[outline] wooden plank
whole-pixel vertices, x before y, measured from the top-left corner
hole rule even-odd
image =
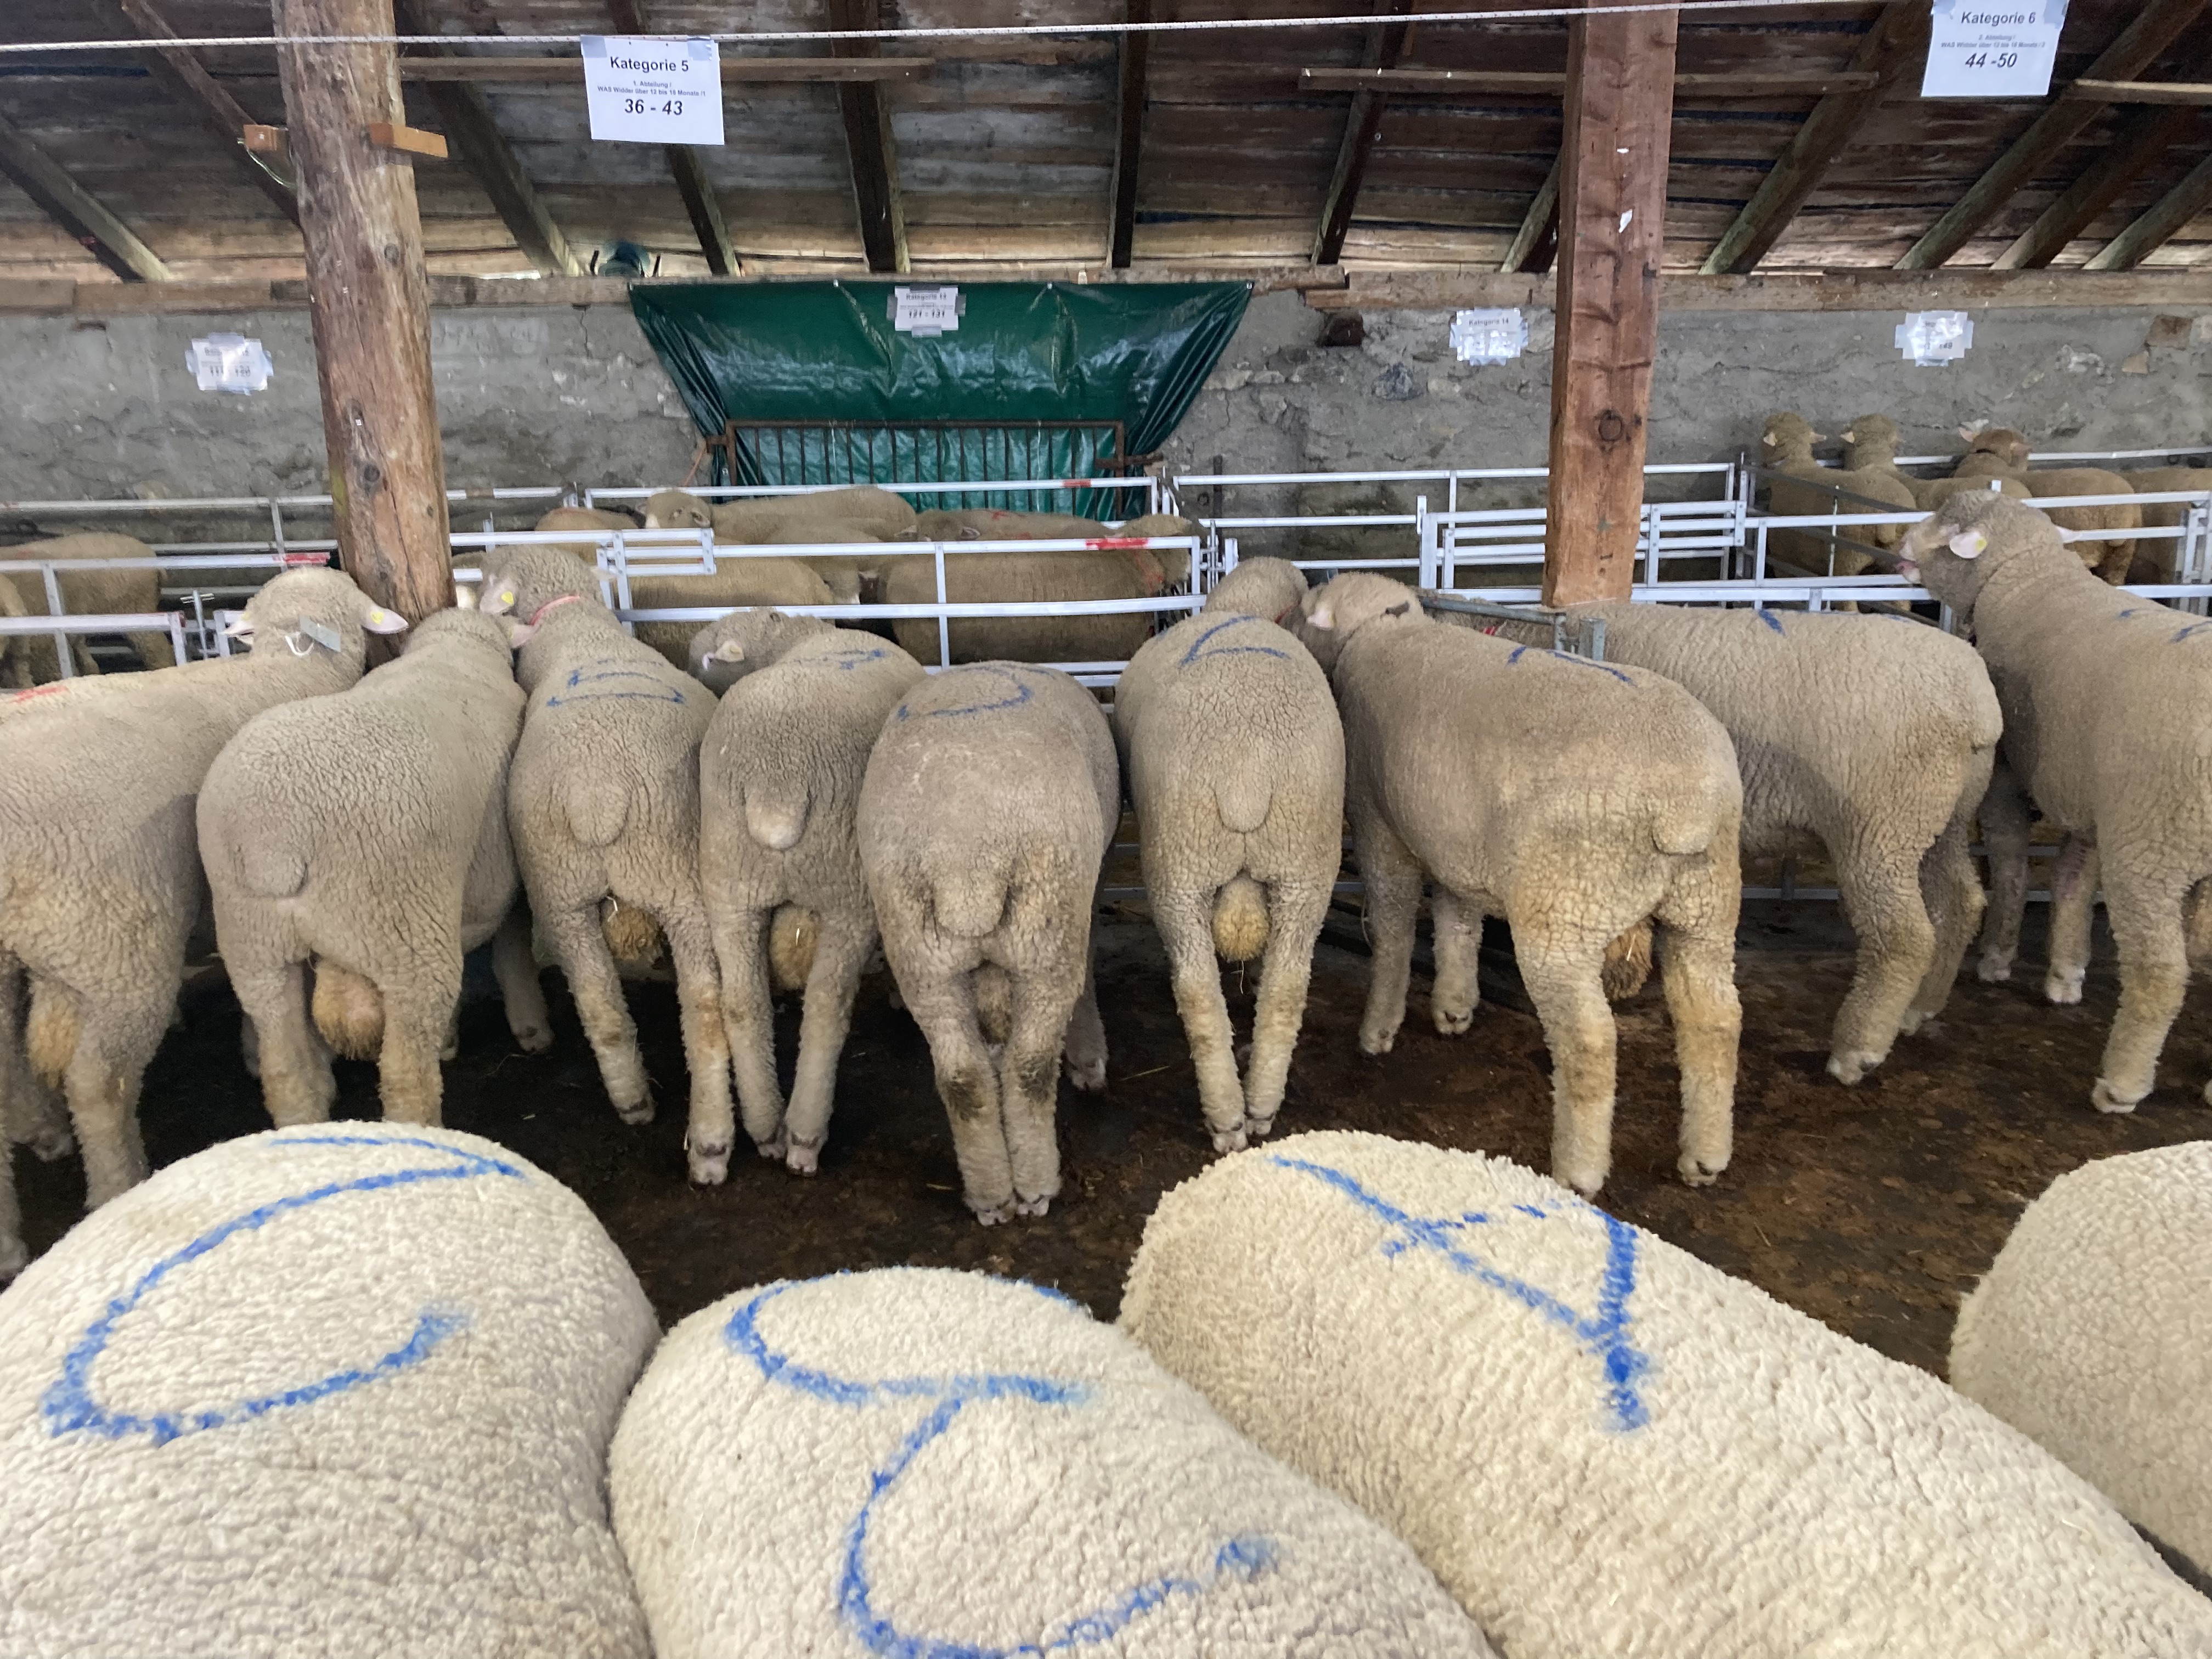
[[[1703,263],[1706,275],[1740,274],[1751,270],[1774,246],[1822,180],[1836,157],[1847,147],[1908,69],[1921,60],[1929,32],[1930,11],[1924,0],[1893,0],[1863,37],[1850,62],[1850,70],[1875,77],[1866,89],[1826,94],[1810,113],[1788,148]]]
[[[1993,263],[1991,269],[2001,270],[2039,269],[2045,266],[2200,120],[2198,110],[2186,106],[2152,106],[2141,110],[2072,185],[2058,197]]]
[[[2029,128],[1897,262],[1898,270],[1923,270],[1938,268],[1967,243],[2064,146],[2092,122],[2105,104],[2087,99],[2058,99],[2049,104]],[[2149,65],[2202,11],[2206,0],[2149,0],[2092,64],[2084,79],[2128,80]]]
[[[238,145],[242,131],[254,122],[251,114],[212,76],[194,50],[179,46],[156,46],[148,55],[158,75],[167,81],[180,100],[194,111],[210,131],[228,145]],[[145,39],[173,41],[179,36],[151,0],[115,0],[121,15]],[[241,156],[242,167],[259,191],[295,225],[299,220],[295,192],[249,155]]]
[[[1313,257],[1316,265],[1334,265],[1339,262],[1385,112],[1387,93],[1362,87],[1354,92],[1316,233]],[[1410,27],[1402,21],[1379,21],[1366,30],[1362,54],[1365,72],[1378,72],[1391,68],[1403,53]],[[1375,0],[1377,20],[1401,19],[1411,9],[1411,0]]]
[[[910,267],[904,209],[899,185],[896,143],[881,83],[847,83],[838,88],[853,177],[854,202],[861,240],[870,271],[905,273]],[[884,27],[878,0],[827,0],[829,27],[839,30],[866,30]],[[840,57],[863,58],[876,56],[872,40],[836,42],[833,48]]]
[[[446,160],[448,155],[447,142],[442,135],[411,127],[402,123],[373,122],[368,126],[369,142],[376,147],[435,160]]]
[[[12,180],[45,214],[125,283],[163,283],[173,276],[162,261],[117,216],[91,195],[12,122],[0,116],[0,173]]]
[[[1110,195],[1109,264],[1115,269],[1127,269],[1131,264],[1148,79],[1150,34],[1133,32],[1120,36],[1117,77],[1117,119]],[[1152,0],[1126,0],[1126,21],[1135,24],[1152,20]]]
[[[1560,190],[1559,265],[1552,397],[1543,604],[1553,607],[1630,595],[1641,514],[1650,385],[1656,356],[1678,13],[1672,9],[1575,16],[1571,22]]]
[[[741,265],[732,242],[717,196],[695,150],[688,145],[670,144],[665,147],[665,159],[709,270],[719,276],[738,274]],[[635,36],[650,35],[641,0],[608,0],[608,9],[617,33]],[[580,80],[580,59],[575,61],[577,78]]]
[[[1458,94],[1485,94],[1555,98],[1563,96],[1568,78],[1564,73],[1474,70],[1307,67],[1299,71],[1301,89],[1377,93],[1387,96]],[[1735,101],[1751,98],[1822,97],[1838,92],[1869,90],[1877,83],[1873,72],[1855,70],[1825,72],[1683,73],[1674,77],[1675,98],[1713,97]]]
[[[720,73],[724,85],[908,82],[933,75],[938,60],[925,58],[722,57]],[[485,84],[565,86],[580,89],[583,84],[581,58],[566,56],[515,58],[410,55],[398,59],[402,80],[415,83],[469,82]]]
[[[1560,185],[1565,150],[1554,158],[1550,171],[1527,209],[1498,269],[1501,274],[1547,272],[1556,256],[1559,238]]]
[[[2207,156],[2154,204],[2087,262],[2086,270],[2092,272],[2135,272],[2144,258],[2171,239],[2212,203],[2212,156]],[[2203,303],[2203,277],[2198,272],[2176,273],[2193,278],[2196,297],[2182,303]],[[2130,280],[2147,281],[2166,273],[2142,273]]]
[[[2203,307],[2207,284],[2203,270],[2116,270],[2108,275],[2072,270],[2001,272],[1969,269],[1910,273],[1871,268],[1848,271],[1713,276],[1669,273],[1659,279],[1660,306],[1668,312],[1872,312],[1939,309],[2107,308]],[[1552,276],[1478,272],[1354,271],[1343,289],[1309,293],[1305,303],[1316,309],[1445,311],[1472,307],[1552,306],[1556,297]],[[2212,176],[2200,186],[2212,203]],[[2199,171],[2212,175],[2212,161]]]
[[[411,166],[402,154],[371,145],[371,123],[404,123],[404,112],[391,45],[277,46],[290,146],[298,173],[313,326],[340,564],[372,599],[414,621],[453,603],[444,471],[430,363],[428,286]],[[395,30],[392,0],[273,0],[276,32],[281,35],[391,35]]]
[[[2157,82],[2081,78],[2066,86],[2060,94],[2062,99],[2094,101],[2099,103],[2197,106],[2212,105],[2212,82]]]

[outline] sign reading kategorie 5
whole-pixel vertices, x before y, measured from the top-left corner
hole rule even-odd
[[[1921,92],[1923,97],[2041,98],[2048,93],[2068,0],[1934,0],[1930,41]]]
[[[712,40],[586,35],[581,41],[592,138],[601,141],[720,146],[725,143],[722,94],[717,44]]]

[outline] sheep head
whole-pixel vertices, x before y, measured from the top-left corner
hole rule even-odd
[[[720,693],[738,679],[775,663],[801,641],[833,629],[832,625],[817,617],[789,616],[767,606],[734,610],[699,630],[691,641],[690,670],[695,677]]]
[[[713,527],[713,514],[708,501],[681,489],[669,489],[658,492],[645,501],[644,527],[650,529],[698,529]]]
[[[1813,445],[1824,438],[1802,417],[1792,412],[1778,411],[1766,417],[1761,437],[1761,458],[1769,464],[1781,460],[1811,460]]]
[[[327,568],[289,570],[272,580],[250,599],[241,617],[225,630],[233,637],[249,641],[254,649],[274,649],[276,642],[303,657],[318,646],[358,663],[364,654],[366,633],[395,635],[407,630],[408,619],[376,604],[344,574]]]
[[[1407,623],[1425,624],[1429,621],[1414,589],[1371,572],[1357,571],[1341,574],[1318,590],[1310,591],[1300,603],[1299,623],[1295,631],[1325,671],[1333,672],[1337,658],[1355,633],[1365,628]]]
[[[1995,457],[2005,466],[2016,469],[2026,465],[2032,447],[2025,436],[2014,429],[1984,426],[1979,428],[1960,428],[1961,435],[1969,441],[1968,455],[1984,454]]]
[[[598,574],[558,547],[507,546],[489,550],[477,607],[483,613],[494,616],[511,615],[522,618],[522,627],[512,638],[518,649],[532,635],[541,615],[555,603],[575,603],[604,611]]]
[[[1909,580],[1917,578],[1930,594],[1963,616],[1970,614],[1978,596],[1993,573],[2037,549],[2064,550],[2062,534],[2045,515],[1996,491],[1966,491],[1953,495],[1929,517],[1911,528],[1899,548],[1899,573]]]
[[[1893,418],[1882,414],[1867,414],[1856,418],[1840,435],[1849,448],[1846,465],[1855,469],[1863,464],[1886,465],[1893,462],[1900,436],[1899,426]]]
[[[1270,557],[1243,559],[1215,586],[1203,607],[1206,613],[1248,614],[1281,623],[1297,611],[1310,588],[1303,572],[1291,562]]]

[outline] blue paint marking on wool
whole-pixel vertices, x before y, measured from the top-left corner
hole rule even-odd
[[[1273,631],[1274,624],[1255,617],[1239,615],[1220,620],[1201,632],[1177,665],[1181,668],[1189,667],[1202,656],[1208,659],[1240,654],[1259,654],[1287,660],[1287,653],[1271,646],[1218,646],[1207,650],[1208,643],[1224,630],[1241,623],[1261,623]]]
[[[1540,653],[1559,661],[1574,664],[1608,674],[1623,683],[1632,686],[1635,683],[1629,675],[1611,665],[1568,653],[1545,649]],[[1528,653],[1537,648],[1526,645],[1520,645],[1514,647],[1507,660],[1508,667],[1514,665]]]
[[[909,1401],[932,1401],[932,1407],[884,1465],[871,1472],[869,1496],[848,1528],[836,1600],[844,1622],[867,1652],[884,1659],[1034,1659],[1115,1639],[1133,1622],[1174,1598],[1200,1595],[1224,1581],[1250,1581],[1273,1569],[1280,1561],[1278,1546],[1262,1534],[1239,1534],[1220,1546],[1208,1571],[1198,1576],[1165,1574],[1132,1587],[1104,1607],[1050,1626],[1035,1640],[1001,1648],[904,1632],[877,1609],[866,1558],[869,1530],[880,1504],[924,1449],[947,1432],[969,1405],[993,1401],[1022,1400],[1043,1407],[1080,1407],[1094,1397],[1085,1383],[1011,1373],[897,1377],[868,1382],[836,1376],[770,1349],[758,1326],[763,1306],[793,1286],[788,1282],[770,1286],[738,1308],[724,1328],[726,1345],[755,1364],[765,1379],[824,1401],[855,1408]],[[1071,1299],[1044,1287],[1024,1285],[1037,1295],[1081,1310]]]
[[[2171,642],[2179,643],[2204,633],[2208,629],[2212,629],[2212,621],[2200,621],[2185,625],[2175,633]]]
[[[1382,1246],[1385,1257],[1395,1257],[1418,1247],[1440,1254],[1454,1269],[1502,1292],[1571,1333],[1601,1364],[1607,1381],[1607,1400],[1615,1426],[1626,1431],[1644,1426],[1650,1417],[1637,1385],[1650,1368],[1650,1358],[1634,1346],[1627,1333],[1632,1319],[1626,1306],[1636,1284],[1637,1229],[1592,1206],[1577,1204],[1574,1208],[1598,1218],[1607,1233],[1607,1249],[1595,1313],[1585,1316],[1549,1291],[1516,1278],[1461,1247],[1451,1235],[1492,1221],[1487,1214],[1470,1211],[1456,1219],[1416,1218],[1367,1189],[1355,1177],[1331,1167],[1285,1156],[1275,1156],[1273,1164],[1316,1177],[1403,1233]],[[1541,1220],[1571,1212],[1516,1204],[1512,1207]]]
[[[143,1304],[176,1270],[202,1258],[232,1237],[265,1226],[284,1215],[345,1194],[406,1187],[429,1181],[467,1179],[490,1175],[526,1181],[522,1170],[498,1158],[410,1136],[325,1135],[290,1137],[269,1143],[272,1149],[306,1146],[420,1147],[458,1161],[449,1166],[396,1170],[329,1184],[270,1201],[205,1231],[147,1270],[88,1326],[64,1357],[61,1373],[43,1395],[40,1408],[54,1435],[84,1431],[115,1440],[145,1433],[159,1446],[180,1437],[258,1418],[275,1410],[310,1404],[419,1365],[447,1339],[467,1327],[467,1316],[454,1310],[424,1309],[408,1340],[368,1365],[345,1368],[295,1387],[246,1399],[220,1410],[135,1413],[105,1406],[94,1396],[92,1372],[119,1322]]]
[[[848,649],[823,659],[831,662],[841,671],[851,672],[863,663],[884,659],[887,653],[883,647],[869,650]]]
[[[1776,614],[1762,607],[1754,607],[1754,613],[1767,627],[1778,635],[1785,634],[1783,623]]]
[[[1032,687],[1018,678],[1014,671],[998,667],[969,671],[996,675],[1013,685],[1013,694],[994,702],[980,702],[955,708],[923,710],[924,718],[962,716],[997,711],[1020,706],[1030,702],[1034,695]],[[903,720],[912,717],[913,712],[902,701],[894,713],[893,720]]]
[[[623,700],[646,700],[684,704],[688,699],[683,690],[666,683],[656,675],[641,670],[616,668],[606,672],[586,672],[586,667],[597,671],[601,665],[597,663],[572,670],[561,690],[578,695],[563,696],[559,692],[549,696],[544,706],[549,708],[594,701]],[[646,681],[653,689],[649,690],[592,690],[581,689],[603,682],[629,679]]]

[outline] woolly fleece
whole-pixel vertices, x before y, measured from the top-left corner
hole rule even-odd
[[[2097,1160],[2060,1177],[2023,1213],[1990,1270],[1962,1304],[1951,1348],[1950,1376],[1956,1388],[2032,1437],[2110,1497],[2129,1518],[2203,1567],[2212,1564],[2212,1496],[2205,1479],[2212,1462],[2212,1425],[2203,1407],[2212,1389],[2212,1336],[2203,1316],[2204,1286],[2212,1281],[2212,1142],[2199,1141]]]
[[[2010,1659],[2212,1654],[2212,1606],[2179,1582],[2100,1496],[2031,1443],[1932,1377],[1865,1349],[1511,1162],[1358,1133],[1326,1132],[1231,1156],[1165,1196],[1152,1218],[1128,1279],[1121,1327],[1267,1449],[1337,1491],[1402,1535],[1513,1659],[1780,1659],[1788,1655]]]
[[[605,1454],[621,1403],[655,1336],[654,1317],[634,1275],[580,1200],[520,1158],[482,1139],[433,1127],[349,1122],[275,1131],[228,1142],[170,1167],[83,1221],[0,1297],[0,1647],[7,1656],[487,1656],[626,1659],[648,1652],[644,1622],[605,1516]]]
[[[610,1463],[615,1527],[636,1577],[660,1659],[791,1655],[993,1659],[1051,1654],[1267,1659],[1489,1655],[1488,1645],[1401,1541],[1237,1437],[1199,1397],[1066,1298],[1025,1284],[944,1270],[896,1268],[745,1290],[686,1320],[668,1335],[624,1413]]]

